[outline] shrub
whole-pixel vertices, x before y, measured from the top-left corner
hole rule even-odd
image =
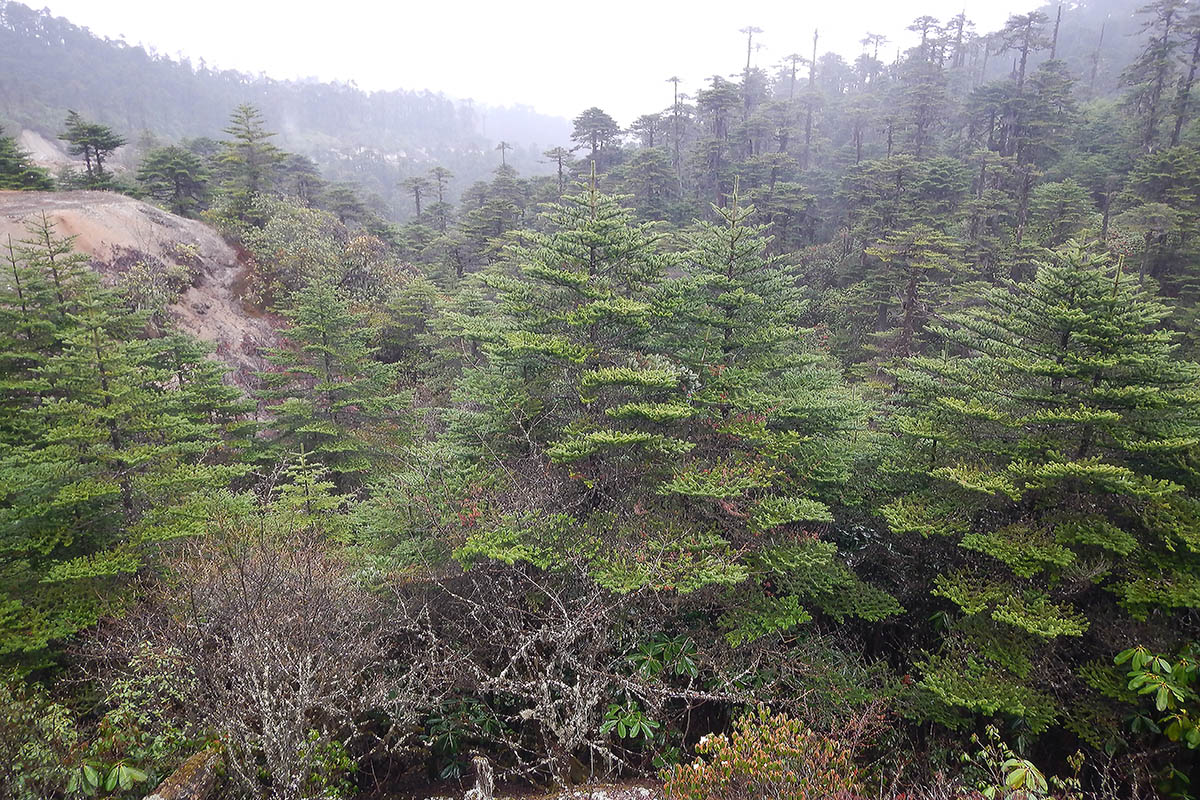
[[[676,800],[830,800],[854,797],[859,789],[859,772],[848,749],[836,741],[807,729],[802,723],[783,714],[772,715],[761,709],[756,713],[741,717],[735,724],[733,734],[704,737],[696,748],[701,757],[689,764],[678,765],[663,773],[667,797]]]
[[[188,716],[191,727],[218,735],[235,792],[279,800],[308,800],[349,795],[353,760],[404,735],[420,717],[413,709],[431,705],[428,695],[440,685],[426,668],[446,659],[421,636],[420,621],[360,587],[346,557],[330,539],[340,530],[339,499],[327,493],[329,486],[301,468],[290,474],[293,480],[262,496],[221,494],[212,499],[208,535],[187,543],[164,581],[146,586],[145,601],[113,626],[105,642],[110,671],[129,671],[132,657],[147,650],[173,656],[159,661],[159,679],[183,693],[179,716]]]
[[[61,791],[68,781],[70,769],[67,763],[78,742],[78,734],[71,714],[65,707],[56,703],[37,685],[26,683],[15,674],[1,674],[0,679],[0,797],[16,800],[40,800]]]

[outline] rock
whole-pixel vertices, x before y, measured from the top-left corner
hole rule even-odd
[[[147,796],[144,800],[206,800],[212,792],[216,783],[217,769],[220,763],[220,755],[216,750],[208,749],[194,754],[161,783],[154,793]]]
[[[270,316],[243,303],[242,292],[249,279],[249,263],[217,232],[200,221],[178,217],[121,194],[97,191],[33,192],[0,190],[0,242],[5,242],[10,234],[15,242],[27,236],[26,223],[45,213],[60,236],[74,236],[74,249],[91,257],[93,268],[111,280],[124,269],[140,260],[155,260],[164,264],[185,267],[193,276],[192,284],[167,308],[181,330],[216,345],[243,389],[256,382],[254,376],[268,366],[260,356],[244,352],[238,345],[246,335],[270,345],[277,341],[277,332]]]

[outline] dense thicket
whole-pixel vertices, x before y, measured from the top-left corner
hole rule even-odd
[[[1158,0],[1138,11],[1096,4],[1013,16],[1000,32],[977,34],[965,18],[914,20],[920,43],[885,64],[883,37],[869,33],[853,66],[832,53],[721,78],[624,129],[599,107],[582,111],[567,148],[545,152],[555,174],[524,178],[499,142],[500,167],[451,203],[447,165],[404,180],[414,213],[407,225],[384,224],[351,185],[328,185],[315,164],[276,145],[269,110],[237,105],[221,139],[150,150],[129,189],[216,225],[247,252],[246,304],[276,311],[282,328],[247,399],[126,285],[104,287],[44,217],[6,251],[0,311],[0,520],[5,526],[0,656],[14,670],[0,686],[7,757],[22,767],[3,787],[21,799],[99,790],[126,795],[219,740],[233,794],[286,799],[382,793],[401,775],[468,780],[486,760],[505,778],[550,782],[659,773],[675,797],[1184,797],[1199,776],[1200,368],[1197,359],[1198,230],[1200,17],[1193,3]],[[85,680],[89,709],[79,712],[60,678]]]

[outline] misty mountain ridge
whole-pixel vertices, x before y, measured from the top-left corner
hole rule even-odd
[[[116,128],[139,150],[159,140],[221,136],[234,106],[249,102],[262,109],[281,147],[313,158],[330,180],[356,182],[398,211],[407,207],[395,184],[438,163],[454,171],[456,178],[449,187],[452,198],[474,181],[487,177],[501,161],[494,149],[497,139],[513,144],[507,161],[525,174],[548,172],[540,151],[569,142],[570,122],[521,106],[496,108],[423,90],[362,91],[349,82],[274,79],[230,69],[216,70],[156,52],[153,48],[100,37],[62,17],[18,3],[0,0],[0,124],[17,133],[26,128],[52,141],[58,135],[68,109]]]

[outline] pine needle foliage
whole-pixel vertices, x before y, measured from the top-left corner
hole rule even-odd
[[[924,493],[890,504],[884,514],[897,534],[940,533],[957,543],[933,589],[961,618],[951,629],[945,652],[926,661],[925,686],[944,702],[988,714],[1003,712],[1022,717],[1038,731],[1053,719],[1048,689],[1062,682],[1050,663],[1077,663],[1119,649],[1107,640],[1117,620],[1125,616],[1169,626],[1200,604],[1200,554],[1195,535],[1197,475],[1191,455],[1200,439],[1200,365],[1177,358],[1173,335],[1161,326],[1170,311],[1107,255],[1072,241],[1039,263],[1036,275],[1026,283],[1006,283],[989,292],[983,305],[950,315],[933,330],[945,341],[943,355],[910,358],[898,377],[911,415],[902,427],[912,473],[926,476]],[[1013,669],[1014,652],[1033,667]]]
[[[633,222],[630,211],[589,184],[549,208],[537,233],[522,233],[506,248],[506,264],[482,278],[494,301],[494,313],[463,320],[463,335],[475,338],[485,358],[459,382],[450,430],[469,454],[501,464],[506,487],[525,486],[522,496],[556,509],[558,522],[532,525],[520,513],[501,511],[469,536],[459,556],[526,559],[543,569],[583,558],[593,578],[614,591],[690,591],[722,585],[723,623],[730,642],[744,643],[812,619],[800,600],[836,615],[878,618],[900,610],[894,599],[870,590],[844,565],[834,544],[819,543],[820,558],[785,557],[807,547],[834,518],[828,502],[846,479],[852,433],[862,423],[863,407],[798,320],[805,308],[785,263],[768,255],[769,234],[749,221],[754,209],[739,204],[714,209],[715,221],[700,223],[680,254],[660,255],[653,227]]]
[[[117,601],[121,582],[153,559],[162,542],[198,533],[203,523],[194,506],[205,492],[225,485],[245,471],[234,458],[248,408],[237,393],[222,384],[223,371],[206,359],[206,351],[176,334],[148,339],[145,313],[129,311],[114,292],[103,287],[66,239],[59,238],[43,216],[20,249],[6,254],[14,279],[0,300],[1,336],[18,346],[4,362],[0,451],[0,525],[6,533],[0,564],[0,656],[35,666],[47,657],[49,645],[95,622],[107,604]]]

